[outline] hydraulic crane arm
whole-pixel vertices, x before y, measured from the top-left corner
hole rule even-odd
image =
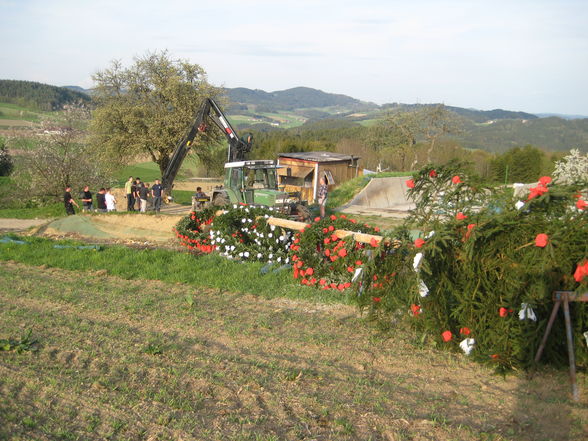
[[[228,120],[216,102],[212,98],[207,98],[197,113],[195,118],[187,133],[177,145],[173,153],[169,163],[162,177],[162,185],[166,191],[170,191],[172,187],[173,183],[182,163],[191,148],[194,138],[200,133],[205,133],[208,129],[207,120],[212,121],[225,135],[229,144],[227,159],[228,162],[240,161],[246,159],[246,154],[251,150],[252,144],[252,138],[250,134],[245,140],[240,139]]]

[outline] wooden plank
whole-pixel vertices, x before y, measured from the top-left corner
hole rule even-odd
[[[374,240],[378,243],[384,239],[382,236],[363,233],[354,232],[346,230],[334,230],[333,232],[337,237],[341,239],[349,236],[353,236],[353,239],[357,242],[370,244]],[[266,220],[268,224],[297,231],[300,231],[310,224],[281,218],[270,217]],[[385,239],[385,243],[400,242],[387,238],[389,239]],[[215,213],[218,216],[227,212],[226,211],[220,210]]]
[[[588,292],[584,293],[576,293],[573,291],[555,291],[553,294],[553,300],[558,301],[564,300],[565,297],[567,297],[568,301],[584,302],[588,302]]]
[[[379,242],[385,239],[381,236],[362,233],[354,232],[346,230],[335,230],[333,233],[339,238],[344,238],[349,236],[353,236],[353,238],[356,242],[365,243],[371,243],[373,239]],[[270,217],[267,221],[269,225],[279,226],[285,228],[291,229],[296,231],[300,231],[305,228],[308,224],[303,222],[294,221],[286,219]],[[390,239],[385,242],[389,243]]]

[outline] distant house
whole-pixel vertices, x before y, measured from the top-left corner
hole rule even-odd
[[[329,152],[300,152],[298,153],[280,153],[278,159],[278,173],[279,185],[289,192],[300,191],[302,199],[312,203],[316,201],[320,177],[325,176],[329,190],[342,183],[364,173],[358,164],[360,158],[356,156]]]

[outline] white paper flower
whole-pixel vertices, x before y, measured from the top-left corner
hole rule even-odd
[[[419,293],[421,297],[425,297],[429,294],[429,290],[425,283],[421,280],[419,284]]]
[[[235,209],[239,207],[235,204],[233,204],[233,208]]]
[[[536,315],[535,314],[532,308],[526,303],[521,303],[521,308],[519,312],[519,318],[520,320],[529,319],[533,321],[537,321]]]
[[[418,271],[419,268],[423,257],[423,253],[421,251],[414,256],[413,263],[413,267],[415,271]]]
[[[272,238],[273,236],[273,234],[272,233],[268,233],[268,238]]]
[[[242,223],[246,223],[248,221],[244,218],[242,218],[241,221]]]
[[[247,258],[250,256],[250,253],[247,251],[243,253],[243,256]]]
[[[279,257],[277,258],[277,262],[281,262],[281,259],[283,258]]]
[[[515,207],[518,211],[519,210],[523,207],[524,207],[525,203],[524,202],[519,200],[519,201],[515,203]]]
[[[587,347],[588,345],[588,331],[587,331],[583,333],[583,335],[586,341]]]
[[[241,252],[237,255],[239,255],[239,257],[243,257],[243,252]]]
[[[429,239],[434,236],[435,232],[433,229],[432,231],[430,231],[426,237],[426,239]]]
[[[459,345],[466,355],[469,355],[473,349],[475,345],[475,340],[472,338],[465,338]]]
[[[285,238],[283,235],[279,237],[280,242],[281,241],[284,241],[285,239]]]
[[[258,253],[257,256],[258,259],[261,259],[262,257],[262,253]]]
[[[268,257],[270,259],[274,258],[273,257],[273,255],[271,252]]]
[[[233,244],[230,248],[231,251],[234,251],[235,250],[235,246]]]

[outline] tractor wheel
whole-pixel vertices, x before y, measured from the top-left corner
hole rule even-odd
[[[296,213],[298,218],[300,222],[305,222],[309,221],[311,217],[311,213],[308,207],[308,206],[303,205],[301,204],[297,204],[296,207]]]
[[[214,206],[223,207],[229,204],[230,201],[225,193],[217,193],[214,197],[212,204]]]

